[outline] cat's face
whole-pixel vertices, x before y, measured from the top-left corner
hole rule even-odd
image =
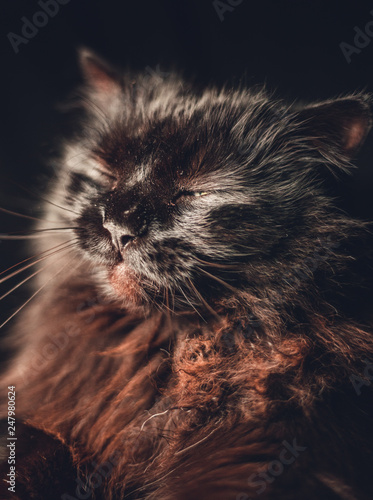
[[[248,284],[256,264],[284,259],[300,233],[306,231],[311,218],[318,212],[320,203],[327,204],[316,171],[322,157],[323,137],[318,147],[310,140],[305,140],[306,129],[298,124],[308,121],[309,107],[302,115],[274,102],[261,93],[207,91],[197,96],[175,81],[162,82],[149,80],[120,83],[90,56],[85,62],[90,88],[89,98],[91,114],[81,139],[67,148],[67,156],[80,161],[65,160],[65,202],[79,215],[74,221],[81,251],[93,262],[107,271],[108,286],[116,295],[133,304],[163,303],[171,307],[189,307],[214,300],[234,287],[242,288]],[[366,126],[352,144],[347,144],[336,134],[330,139],[332,148],[353,150],[365,135]],[[348,153],[334,152],[326,163],[346,167]],[[356,106],[363,109],[364,101],[356,99]]]

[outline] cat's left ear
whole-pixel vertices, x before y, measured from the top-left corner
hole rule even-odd
[[[334,149],[336,153],[348,159],[356,153],[363,143],[372,125],[372,119],[371,108],[372,100],[370,96],[366,94],[361,94],[323,102],[305,107],[299,112],[298,116],[301,120],[301,125],[306,131],[307,135],[313,144],[325,158],[330,157],[330,148]]]
[[[117,71],[113,68],[103,59],[87,48],[80,48],[78,51],[79,63],[83,77],[90,90],[102,97],[118,94],[121,88],[121,84],[120,77]]]

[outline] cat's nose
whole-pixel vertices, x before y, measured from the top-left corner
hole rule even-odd
[[[127,244],[133,240],[137,236],[128,228],[122,227],[112,221],[108,220],[103,223],[103,227],[110,233],[112,240],[113,245],[121,252],[127,245]]]

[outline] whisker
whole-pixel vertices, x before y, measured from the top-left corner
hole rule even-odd
[[[172,315],[175,314],[175,311],[171,309],[169,301],[169,290],[167,287],[166,298],[167,306],[166,304],[167,310],[167,319],[169,331],[171,332],[173,331],[172,324]],[[172,292],[171,293],[172,295]]]
[[[47,233],[43,233],[43,234],[23,235],[12,235],[0,234],[0,240],[25,240],[42,238],[50,235]]]
[[[162,307],[165,309],[167,316],[168,320],[171,320],[170,313],[173,313],[169,306],[169,300],[168,291],[169,290],[165,289],[163,295]]]
[[[38,274],[44,270],[52,265],[54,263],[50,263],[45,266],[39,269],[23,280],[12,288],[7,292],[0,297],[0,301],[4,299],[6,297],[25,283]],[[59,250],[62,251],[63,249]]]
[[[179,286],[178,289],[183,295],[188,303],[201,318],[206,324],[207,322],[200,313],[190,301],[184,292],[181,286]]]
[[[0,207],[0,211],[4,213],[5,213],[19,217],[26,219],[37,221],[45,222],[50,223],[55,223],[58,221],[51,221],[44,219],[39,218],[23,214],[22,214],[18,212]]]
[[[212,267],[221,269],[226,270],[233,270],[242,271],[242,267],[238,264],[222,264],[214,262],[209,262],[201,259],[195,256],[194,255],[195,260],[196,260],[202,264]]]
[[[196,295],[204,305],[208,311],[214,315],[215,317],[220,319],[219,315],[217,313],[207,302],[202,296],[200,292],[197,289],[191,280],[192,279],[187,278],[188,281],[190,286]]]
[[[166,308],[167,312],[167,317],[169,325],[170,327],[171,323],[171,315],[172,311],[170,307],[169,300],[169,289],[167,288],[165,288],[166,292],[165,297],[165,301],[166,303],[164,304]]]
[[[17,182],[12,180],[13,179],[8,179],[8,181],[15,185],[19,188],[35,197],[39,200],[41,200],[46,202],[56,207],[79,216],[79,213],[65,207],[63,207],[53,202],[46,198],[41,196],[29,189],[23,186]]]
[[[47,286],[49,282],[62,272],[70,263],[65,264],[60,270],[45,283],[35,292],[24,303],[9,317],[0,325],[0,329],[2,328],[15,316],[43,289]]]
[[[176,308],[175,299],[175,290],[171,289],[172,306],[172,310],[175,314],[175,306]]]
[[[239,289],[227,283],[223,280],[215,276],[203,269],[197,266],[196,268],[201,272],[202,272],[208,276],[216,281],[229,289],[234,292],[239,292]]]
[[[9,271],[15,267],[24,263],[34,258],[40,257],[40,256],[57,248],[61,246],[74,240],[69,240],[66,242],[64,242],[57,245],[49,249],[39,253],[33,255],[11,266],[5,270],[0,272],[0,276],[1,275]]]
[[[21,232],[4,234],[0,233],[0,239],[5,240],[23,240],[36,238],[44,236],[48,236],[48,232],[60,233],[66,230],[71,230],[78,229],[78,227],[63,227],[59,228],[55,228],[35,230]]]
[[[25,283],[35,276],[41,272],[46,268],[49,267],[50,263],[49,265],[45,266],[33,273],[29,276],[16,285],[7,292],[0,297],[0,301],[2,300]]]
[[[54,251],[49,250],[50,253],[26,265],[21,268],[16,270],[8,275],[0,279],[0,284],[15,276],[20,273],[42,261],[47,259],[47,258],[56,254],[65,249],[70,247],[75,246],[75,243],[70,243],[75,240],[70,240],[59,245],[57,246],[63,247],[53,250]],[[4,271],[0,274],[2,274],[6,271]]]
[[[65,207],[59,205],[43,197],[40,197],[41,200],[46,202],[56,207],[66,211],[74,214],[78,216],[80,215],[79,213]]]
[[[69,230],[78,229],[78,227],[70,226],[72,227],[64,227],[48,228],[36,229],[32,229],[23,231],[8,233],[6,234],[10,235],[22,235],[38,233],[52,231]]]

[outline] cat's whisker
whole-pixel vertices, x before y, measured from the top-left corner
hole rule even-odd
[[[49,223],[57,223],[57,221],[51,221],[44,219],[39,218],[24,214],[11,210],[1,207],[0,206],[0,211],[7,214],[22,218],[31,220],[44,222]]]
[[[213,262],[206,261],[195,256],[194,255],[194,259],[200,263],[207,266],[216,268],[224,270],[241,271],[242,271],[242,267],[238,264],[224,264]]]
[[[15,181],[11,179],[8,179],[8,181],[17,186],[17,187],[30,194],[39,200],[45,201],[45,202],[63,210],[74,214],[78,216],[80,215],[79,213],[72,210],[66,207],[61,206],[38,194],[27,188]]]
[[[52,262],[41,268],[36,271],[16,285],[7,292],[0,297],[0,301],[2,300],[13,292],[28,281],[46,269],[52,266],[53,262]],[[60,251],[64,250],[66,249],[60,249]]]
[[[166,303],[166,305],[165,303],[167,314],[167,318],[170,325],[171,319],[171,313],[173,312],[170,307],[169,300],[169,289],[167,288],[165,289],[166,295],[165,299]]]
[[[201,318],[205,323],[207,323],[206,319],[205,319],[192,303],[184,292],[182,288],[182,287],[179,286],[178,289],[182,294],[188,303],[193,309]]]
[[[26,240],[43,238],[44,237],[49,236],[47,232],[42,234],[22,235],[14,235],[0,234],[0,240]],[[56,234],[59,232],[57,231],[54,233]]]
[[[169,299],[168,290],[166,289],[164,289],[163,296],[162,306],[166,312],[167,317],[168,321],[171,321],[171,315],[169,314],[173,313],[169,306]]]
[[[33,229],[22,231],[11,233],[6,233],[9,235],[24,235],[38,233],[46,232],[50,231],[54,231],[71,230],[78,229],[78,227],[70,226],[72,227],[63,227],[47,228],[37,229]]]
[[[31,295],[25,302],[0,325],[0,329],[4,327],[7,323],[19,313],[28,303],[46,287],[52,280],[56,278],[57,275],[61,274],[70,263],[69,262],[65,265],[56,273],[42,285],[40,286],[38,290]]]
[[[172,306],[172,308],[175,313],[176,310],[176,303],[177,299],[176,296],[176,292],[175,289],[172,293],[173,308]]]
[[[7,292],[0,297],[0,301],[7,297],[9,295],[25,283],[48,267],[49,266],[45,266],[33,273],[29,276],[16,285]]]
[[[210,313],[217,318],[220,318],[218,314],[216,312],[207,302],[202,296],[200,292],[197,289],[190,278],[187,278],[187,280],[191,288],[197,297],[203,304]]]
[[[75,240],[70,240],[66,242],[56,246],[62,248],[52,249],[42,253],[47,253],[47,254],[28,264],[0,279],[0,284],[6,281],[40,262],[43,261],[65,249],[75,246],[75,243],[71,243]],[[10,268],[10,269],[20,264],[20,263]],[[7,271],[3,271],[1,274]],[[30,259],[26,259],[26,261],[28,260]]]
[[[29,257],[11,266],[3,271],[0,272],[0,276],[1,275],[22,264],[47,253],[50,252],[67,243],[69,243],[75,240],[69,240],[67,241],[59,244],[49,249],[42,252],[40,252]]]
[[[239,289],[227,283],[223,280],[215,276],[202,268],[201,268],[197,266],[196,268],[201,272],[213,279],[219,283],[226,287],[232,291],[236,293],[239,292]]]
[[[40,199],[50,204],[55,207],[60,209],[74,214],[75,215],[79,216],[80,214],[77,212],[62,206],[55,203],[45,198],[41,197]]]
[[[48,233],[52,232],[55,233],[62,233],[66,230],[70,230],[79,229],[76,227],[62,227],[60,228],[55,228],[35,230],[26,231],[14,233],[0,234],[0,240],[23,240],[37,238],[43,236],[48,236]]]

